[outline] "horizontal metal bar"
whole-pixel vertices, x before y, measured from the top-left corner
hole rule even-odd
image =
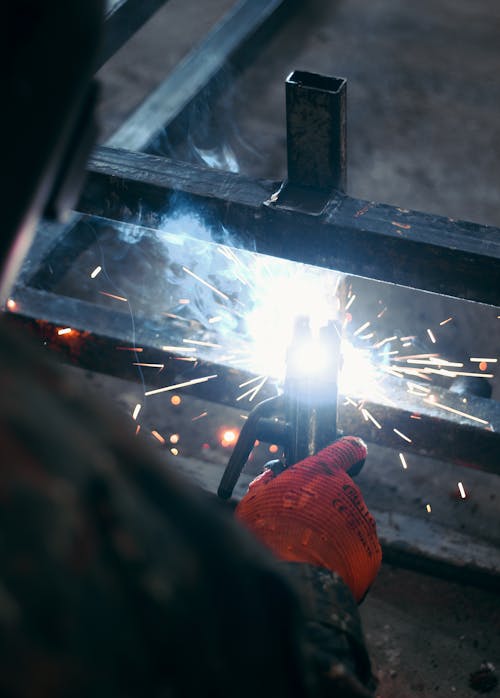
[[[500,229],[361,200],[337,193],[320,216],[307,211],[307,196],[302,211],[273,206],[274,195],[279,187],[279,183],[253,180],[235,174],[206,169],[150,155],[102,147],[95,150],[88,166],[90,176],[78,206],[80,211],[121,221],[140,222],[153,227],[159,225],[167,212],[180,202],[191,206],[212,231],[214,240],[230,237],[232,246],[400,285],[493,305],[500,305]]]
[[[111,138],[106,145],[113,147],[139,151],[144,150],[164,127],[174,120],[227,63],[238,50],[256,34],[288,0],[240,0],[184,59],[164,82],[146,98],[142,104],[126,121]]]
[[[110,3],[106,13],[103,43],[98,57],[97,70],[101,67],[135,34],[149,18],[169,0],[115,0]]]
[[[344,433],[355,433],[374,443],[500,474],[500,403],[473,397],[468,398],[467,411],[473,416],[484,419],[491,425],[488,429],[464,416],[443,410],[438,405],[444,404],[463,412],[460,396],[438,387],[432,389],[435,405],[409,394],[405,381],[388,376],[383,389],[388,396],[386,400],[378,396],[364,402],[365,406],[381,424],[381,430],[365,421],[360,411],[339,400],[339,424]],[[6,318],[28,327],[42,343],[66,360],[83,368],[135,381],[141,380],[132,353],[116,347],[130,347],[131,323],[128,315],[89,303],[26,287],[17,287],[13,297],[17,304],[16,314],[9,314]],[[165,365],[162,372],[152,371],[146,376],[147,384],[153,389],[200,379],[214,375],[218,378],[184,387],[183,392],[211,401],[245,410],[251,409],[255,403],[239,399],[242,391],[239,386],[253,376],[247,372],[202,358],[195,363],[183,361],[180,354],[162,349],[162,345],[182,345],[182,338],[173,321],[162,321],[162,326],[135,320],[135,346],[141,349],[141,362]],[[57,335],[62,326],[82,331],[78,338]],[[261,390],[259,400],[276,394],[276,388],[272,383]],[[405,433],[412,442],[405,441],[393,431],[394,426]],[[162,399],[161,393],[150,399]],[[416,413],[421,419],[411,419]]]

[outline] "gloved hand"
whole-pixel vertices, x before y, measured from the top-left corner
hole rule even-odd
[[[248,492],[237,506],[236,515],[257,538],[283,560],[317,565],[338,573],[350,589],[358,603],[362,599],[378,573],[382,555],[374,521],[366,506],[359,488],[345,472],[366,458],[367,451],[364,442],[356,437],[344,437],[318,453],[296,464],[277,475],[268,469],[251,483]]]

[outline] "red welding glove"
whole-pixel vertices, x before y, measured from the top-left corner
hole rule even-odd
[[[375,523],[366,506],[359,488],[346,473],[352,466],[364,460],[368,451],[362,440],[354,437],[344,437],[325,449],[276,475],[272,470],[267,470],[250,484],[248,492],[237,506],[236,515],[257,537],[281,559],[292,562],[302,562],[320,566],[338,573],[350,589],[358,603],[362,599],[378,573],[382,556]]]

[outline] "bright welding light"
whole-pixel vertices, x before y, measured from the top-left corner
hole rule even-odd
[[[292,339],[293,331],[297,318],[302,316],[308,318],[312,336],[315,337],[320,327],[337,317],[339,303],[336,294],[339,277],[334,271],[329,273],[304,265],[285,263],[279,266],[274,264],[270,274],[268,258],[259,255],[255,255],[251,273],[255,283],[256,294],[252,309],[246,317],[246,328],[252,343],[252,371],[283,380],[285,374],[287,353]],[[304,359],[301,363],[307,371],[312,369],[316,361],[323,363],[321,347],[304,346]]]
[[[288,368],[294,375],[309,376],[317,376],[324,372],[328,368],[329,360],[327,349],[319,340],[311,340],[303,343],[294,349],[293,359],[288,361]]]

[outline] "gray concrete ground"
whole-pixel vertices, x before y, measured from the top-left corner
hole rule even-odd
[[[349,191],[355,196],[500,226],[500,4],[494,0],[422,0],[417,3],[399,3],[389,0],[306,0],[280,30],[244,75],[228,82],[228,91],[215,107],[241,171],[258,177],[280,178],[285,174],[284,78],[293,68],[344,76],[349,80]],[[497,595],[385,566],[361,610],[369,644],[380,682],[379,695],[388,698],[422,695],[473,697],[467,678],[485,660],[500,666],[500,601]],[[404,474],[398,465],[398,453],[374,448],[360,481],[370,506],[426,517],[425,504],[432,500],[432,516],[441,523],[499,546],[500,536],[498,478],[416,458]],[[101,72],[104,88],[102,111],[104,141],[142,98],[165,76],[224,11],[232,6],[232,0],[172,0]],[[439,322],[452,315],[455,321],[438,332],[439,350],[446,356],[500,355],[500,322],[494,309],[386,287],[362,280],[354,282],[358,298],[352,312],[361,320],[371,313],[371,298],[383,299],[390,311],[386,326],[425,336],[425,327],[439,327]],[[228,453],[217,446],[219,427],[241,425],[238,415],[186,400],[177,409],[164,399],[151,408],[145,428],[182,435],[178,451],[191,459],[177,463],[203,483],[209,471],[215,479]],[[93,376],[88,382],[113,397],[128,413],[143,397],[140,387]],[[465,502],[456,497],[456,481],[463,478],[470,495]],[[190,419],[207,409],[210,414],[193,424]],[[500,396],[498,381],[494,393]]]

